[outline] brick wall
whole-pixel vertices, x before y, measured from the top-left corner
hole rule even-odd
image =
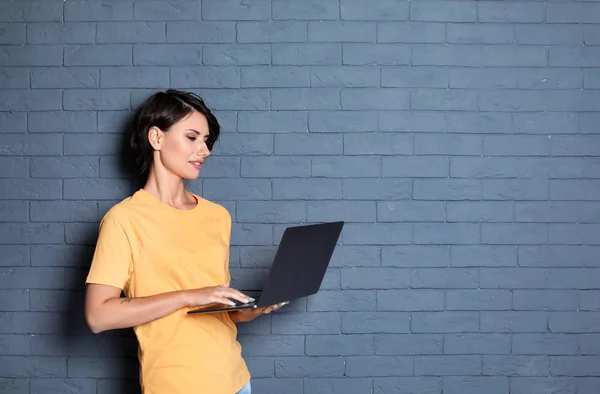
[[[251,287],[263,278],[285,226],[339,219],[348,221],[319,295],[293,303],[278,313],[240,327],[240,336],[258,393],[313,394],[354,393],[485,394],[565,393],[598,394],[600,385],[600,3],[592,1],[280,0],[69,1],[0,0],[0,393],[45,393],[112,394],[137,392],[136,342],[129,329],[92,336],[83,321],[83,285],[101,216],[113,205],[138,187],[122,158],[123,133],[132,110],[152,92],[170,87],[196,90],[217,113],[225,131],[200,179],[189,187],[226,206],[233,216],[231,267],[235,287]]]

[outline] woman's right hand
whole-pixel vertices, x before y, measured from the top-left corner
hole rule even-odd
[[[254,301],[254,299],[231,287],[229,281],[223,285],[219,286],[214,286],[188,290],[183,291],[186,306],[191,307],[196,306],[200,306],[217,303],[228,305],[235,305],[232,299],[237,300],[242,303],[248,303]]]

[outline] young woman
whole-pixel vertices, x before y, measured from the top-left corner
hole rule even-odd
[[[228,267],[231,226],[231,217],[225,208],[186,190],[183,179],[196,179],[220,133],[220,124],[199,96],[190,93],[170,89],[152,95],[140,107],[135,114],[131,144],[141,170],[148,177],[143,187],[111,208],[101,221],[96,248],[86,282],[85,314],[87,323],[94,333],[115,329],[133,327],[139,343],[140,381],[144,394],[219,394],[250,393],[250,373],[241,355],[241,346],[237,340],[236,323],[249,321],[278,309],[281,305],[241,311],[191,315],[185,313],[194,307],[216,303],[232,304],[232,299],[247,303],[251,298],[230,286],[230,276]]]

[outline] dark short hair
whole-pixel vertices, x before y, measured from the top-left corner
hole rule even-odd
[[[148,132],[151,127],[155,126],[164,131],[169,131],[171,127],[192,112],[196,111],[204,115],[208,121],[209,133],[207,144],[210,151],[218,139],[221,127],[216,118],[200,96],[191,92],[172,89],[155,93],[145,100],[137,109],[133,119],[130,147],[134,155],[135,162],[141,172],[145,174],[153,163],[153,149],[148,138]]]

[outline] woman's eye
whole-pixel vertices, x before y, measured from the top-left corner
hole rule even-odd
[[[188,136],[187,138],[192,141],[195,141],[196,139],[196,137],[192,136]]]

